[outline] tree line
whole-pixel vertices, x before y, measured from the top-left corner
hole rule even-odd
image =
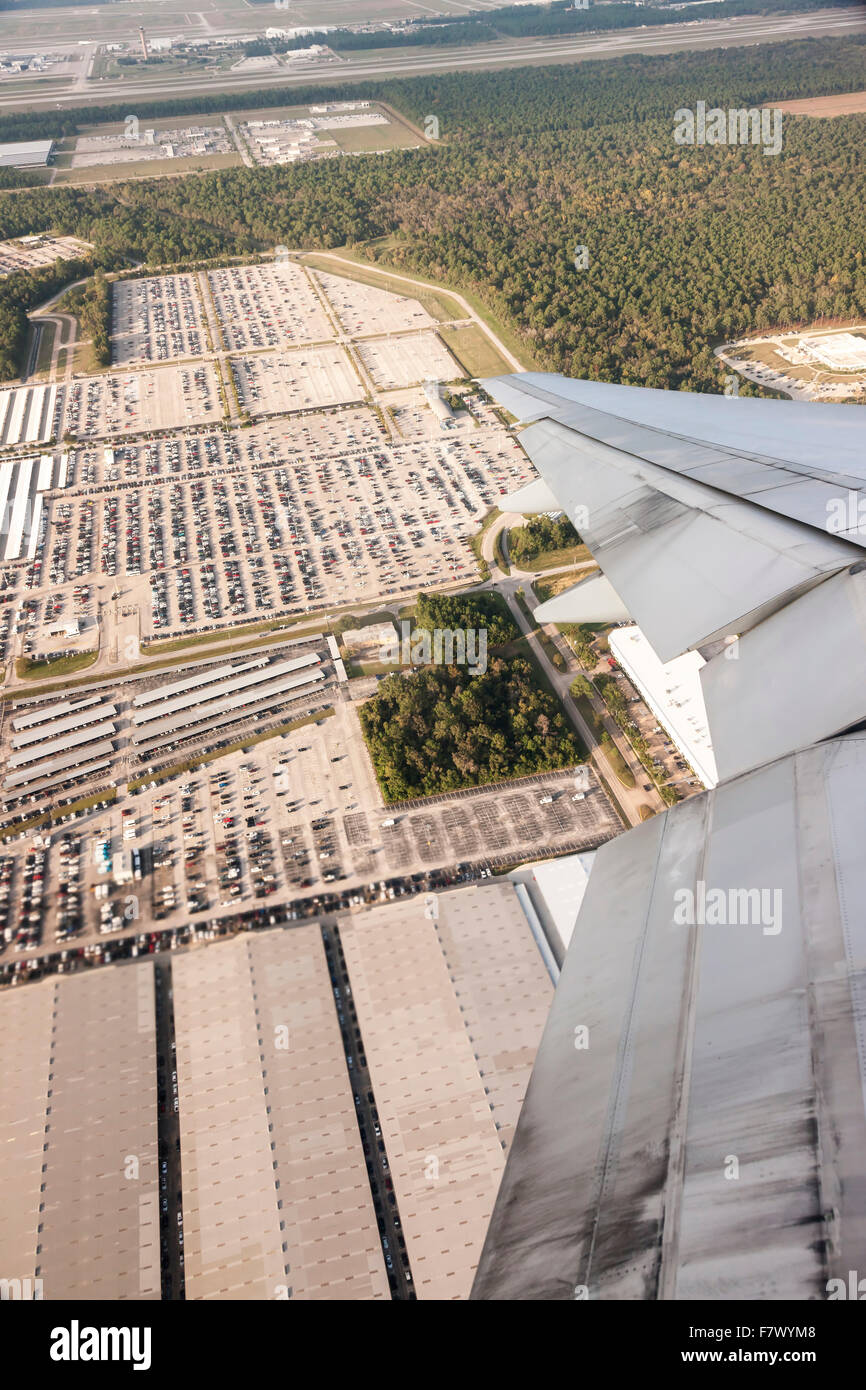
[[[65,286],[84,275],[89,275],[93,268],[88,260],[58,260],[53,265],[25,272],[18,272],[0,281],[0,380],[8,380],[19,376],[23,368],[29,333],[28,312],[50,298]]]
[[[483,674],[472,674],[466,667],[425,666],[408,676],[392,675],[382,682],[376,695],[359,709],[361,725],[384,798],[388,803],[560,768],[584,759],[584,751],[553,696],[541,687],[529,661],[494,657]]]
[[[720,342],[772,327],[866,315],[866,219],[858,181],[866,117],[785,118],[782,153],[770,158],[753,146],[689,147],[673,141],[673,113],[698,101],[729,107],[866,87],[866,39],[859,35],[845,40],[803,40],[756,48],[655,57],[636,55],[604,62],[386,82],[364,95],[386,98],[418,120],[437,113],[444,139],[437,146],[278,168],[228,169],[181,178],[87,188],[30,188],[0,198],[0,236],[58,228],[94,243],[94,262],[108,267],[125,257],[156,265],[258,253],[281,244],[312,249],[351,245],[398,268],[469,291],[514,331],[529,363],[573,376],[675,389],[720,391],[723,377],[712,348]],[[587,269],[574,265],[577,244],[588,248]]]

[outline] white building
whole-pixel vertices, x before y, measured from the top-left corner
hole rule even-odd
[[[0,167],[26,168],[46,167],[53,151],[54,140],[37,140],[36,141],[18,142],[0,145]]]
[[[612,629],[609,639],[610,650],[669,736],[705,787],[711,788],[719,784],[699,672],[706,663],[698,651],[692,651],[663,664],[637,626]]]
[[[440,423],[440,426],[444,427],[453,420],[453,414],[451,408],[442,398],[439,383],[433,379],[424,383],[424,393],[428,404]]]
[[[547,941],[557,962],[561,963],[568,948],[587,886],[596,851],[588,851],[523,866],[507,875],[517,887],[525,890],[541,924]]]
[[[801,339],[799,346],[809,357],[834,370],[854,370],[866,368],[866,338],[847,332],[815,338]]]

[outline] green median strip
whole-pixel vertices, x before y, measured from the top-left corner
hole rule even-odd
[[[117,797],[117,788],[107,788],[64,806],[58,806],[47,812],[41,813],[26,820],[13,823],[0,829],[0,842],[16,837],[23,832],[45,826],[58,824],[65,818],[89,810],[103,802],[113,803]]]

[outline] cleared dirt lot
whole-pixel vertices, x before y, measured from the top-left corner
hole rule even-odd
[[[766,103],[782,110],[789,111],[793,114],[802,114],[819,117],[830,117],[851,114],[857,114],[866,111],[866,91],[845,94],[838,94],[812,98]]]

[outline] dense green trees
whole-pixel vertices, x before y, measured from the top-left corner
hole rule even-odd
[[[512,327],[539,367],[584,377],[675,389],[720,391],[723,379],[712,346],[750,331],[866,314],[866,215],[858,180],[866,117],[825,120],[784,117],[782,154],[769,157],[753,146],[688,147],[673,142],[673,112],[701,101],[728,107],[866,87],[866,40],[856,37],[650,58],[637,55],[613,61],[371,84],[364,95],[386,98],[418,120],[436,113],[444,141],[436,147],[274,169],[228,169],[204,175],[91,189],[41,188],[0,195],[0,236],[57,228],[93,241],[98,262],[125,255],[155,265],[289,246],[328,247],[389,239],[366,248],[369,255],[471,291]],[[588,247],[588,269],[575,269],[575,244]],[[251,103],[259,97],[234,93],[221,104]],[[345,89],[311,89],[302,96],[345,94]],[[140,103],[140,119],[160,113]],[[277,88],[267,99],[287,100]],[[212,108],[214,94],[197,99]]]
[[[408,676],[390,675],[360,711],[361,724],[384,797],[390,802],[562,767],[582,759],[582,748],[553,697],[540,687],[532,667],[526,660],[493,658],[484,674],[473,675],[466,667],[426,666]]]
[[[95,360],[99,366],[109,366],[111,359],[111,291],[103,270],[98,270],[90,282],[72,293],[72,303],[68,306],[78,315],[84,336],[91,339]]]
[[[442,594],[419,594],[415,609],[415,626],[428,631],[487,630],[487,648],[499,646],[516,639],[520,635],[517,626],[500,597],[493,593],[469,593],[456,595]]]
[[[560,550],[577,545],[581,541],[578,533],[567,517],[563,516],[553,519],[546,515],[529,517],[524,526],[510,530],[508,542],[509,556],[514,563],[520,565],[529,563],[544,552]]]
[[[18,376],[22,370],[28,335],[28,312],[54,295],[59,289],[85,274],[89,274],[92,268],[89,262],[57,259],[54,265],[29,272],[16,273],[0,281],[0,381]]]

